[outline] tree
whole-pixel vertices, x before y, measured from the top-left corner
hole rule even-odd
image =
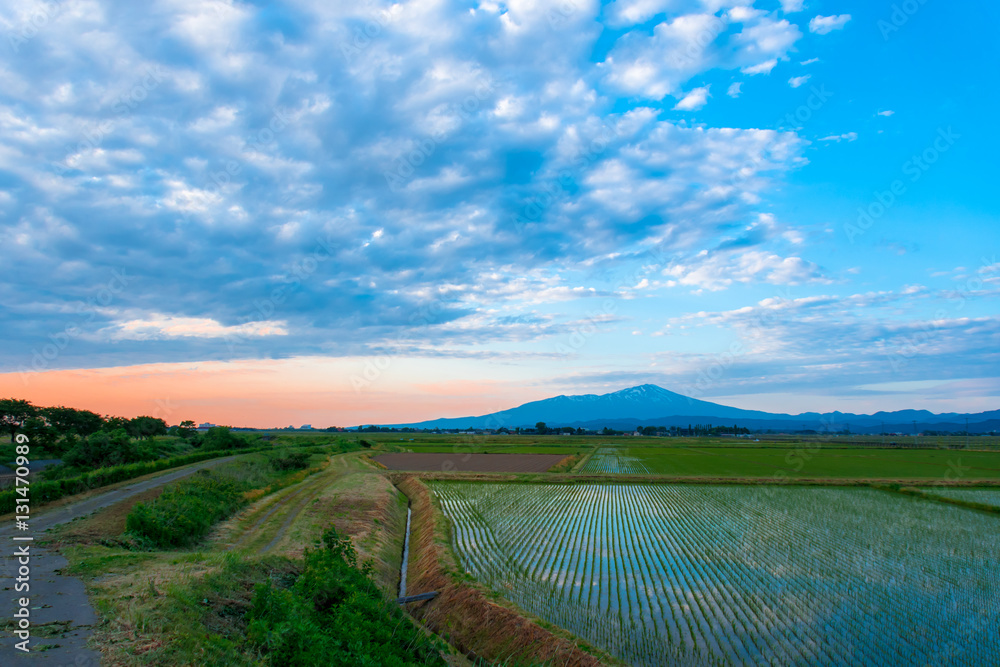
[[[101,429],[109,432],[121,429],[127,431],[130,421],[122,417],[108,415],[104,419],[104,423]]]
[[[80,410],[68,407],[60,406],[43,408],[39,411],[52,426],[62,435],[76,434],[82,436],[87,436],[101,429],[104,423],[103,419],[99,414],[86,410]]]
[[[27,419],[37,414],[37,409],[28,400],[14,399],[0,399],[0,428],[10,431],[12,440]]]
[[[535,426],[538,434],[547,434],[548,430],[545,422],[537,422]]]
[[[140,416],[129,420],[127,431],[132,437],[150,439],[154,436],[159,435],[165,435],[167,432],[167,424],[163,419],[146,416]]]
[[[653,426],[647,426],[642,429],[642,434],[646,436],[656,436],[656,428]]]
[[[228,427],[219,426],[209,428],[201,440],[201,447],[206,450],[222,450],[243,448],[250,445],[245,439],[231,433]]]
[[[58,430],[47,422],[44,418],[38,415],[26,418],[21,429],[33,445],[40,446],[50,451],[59,439],[60,434]]]
[[[132,440],[124,429],[117,429],[113,431],[99,431],[80,441],[64,455],[64,461],[69,465],[74,467],[95,469],[155,458],[154,454],[150,451],[140,448],[136,442]]]
[[[103,427],[104,421],[100,414],[87,410],[75,410],[74,421],[74,432],[81,436],[88,436],[98,431]]]
[[[177,428],[177,434],[184,439],[188,439],[196,435],[197,431],[196,425],[193,420],[183,420]]]

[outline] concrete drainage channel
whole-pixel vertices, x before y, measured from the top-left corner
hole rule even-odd
[[[410,596],[406,596],[406,585],[408,565],[410,535],[412,510],[408,505],[407,512],[407,517],[400,576],[399,591],[397,601],[398,604],[402,604],[432,599],[438,595],[436,591]]]
[[[399,588],[398,596],[401,600],[406,597],[406,585],[410,534],[412,511],[411,507],[408,506],[402,559],[401,568]]]

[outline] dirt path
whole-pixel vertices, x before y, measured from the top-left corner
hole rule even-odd
[[[97,618],[81,579],[60,573],[68,562],[57,552],[42,548],[35,542],[44,540],[44,531],[109,506],[133,496],[188,476],[201,469],[214,467],[235,459],[231,456],[198,463],[110,491],[33,516],[29,522],[30,531],[17,531],[11,517],[0,528],[0,541],[3,557],[1,575],[3,594],[0,598],[0,623],[4,626],[3,639],[0,648],[0,665],[62,665],[78,667],[95,666],[99,664],[100,653],[87,648],[86,644]],[[30,597],[31,652],[25,653],[16,649],[14,643],[20,640],[13,635],[11,622],[20,597]],[[30,589],[27,593],[14,590],[19,564],[13,551],[24,544],[29,545],[31,560]],[[34,542],[13,541],[14,536],[34,536]]]
[[[310,503],[315,500],[326,487],[347,476],[361,472],[376,473],[373,469],[361,463],[357,455],[339,455],[332,457],[330,465],[310,478],[304,480],[291,490],[267,505],[267,510],[248,527],[240,529],[243,533],[231,544],[230,549],[244,549],[261,555],[270,552],[286,535],[291,527]]]

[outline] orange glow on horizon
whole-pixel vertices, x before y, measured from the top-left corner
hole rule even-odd
[[[480,415],[516,406],[524,401],[545,397],[545,391],[538,387],[528,399],[522,384],[504,382],[452,379],[440,374],[441,380],[428,382],[428,374],[400,368],[369,381],[352,384],[352,378],[363,377],[364,360],[350,359],[298,358],[281,360],[155,364],[121,367],[0,374],[0,397],[24,398],[39,406],[64,405],[105,414],[131,417],[150,414],[175,425],[183,420],[265,428],[309,424],[317,428],[375,423],[406,423],[438,418]],[[409,365],[403,359],[396,366]]]

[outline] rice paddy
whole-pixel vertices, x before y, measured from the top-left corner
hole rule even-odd
[[[644,484],[516,484],[433,482],[430,486],[453,525],[453,549],[465,570],[520,607],[569,630],[633,665],[809,665],[1000,664],[1000,641],[995,620],[1000,616],[1000,518],[930,501],[869,489]]]
[[[629,455],[627,449],[619,449],[603,447],[597,449],[581,469],[582,473],[642,474],[650,474],[650,470],[640,459]]]

